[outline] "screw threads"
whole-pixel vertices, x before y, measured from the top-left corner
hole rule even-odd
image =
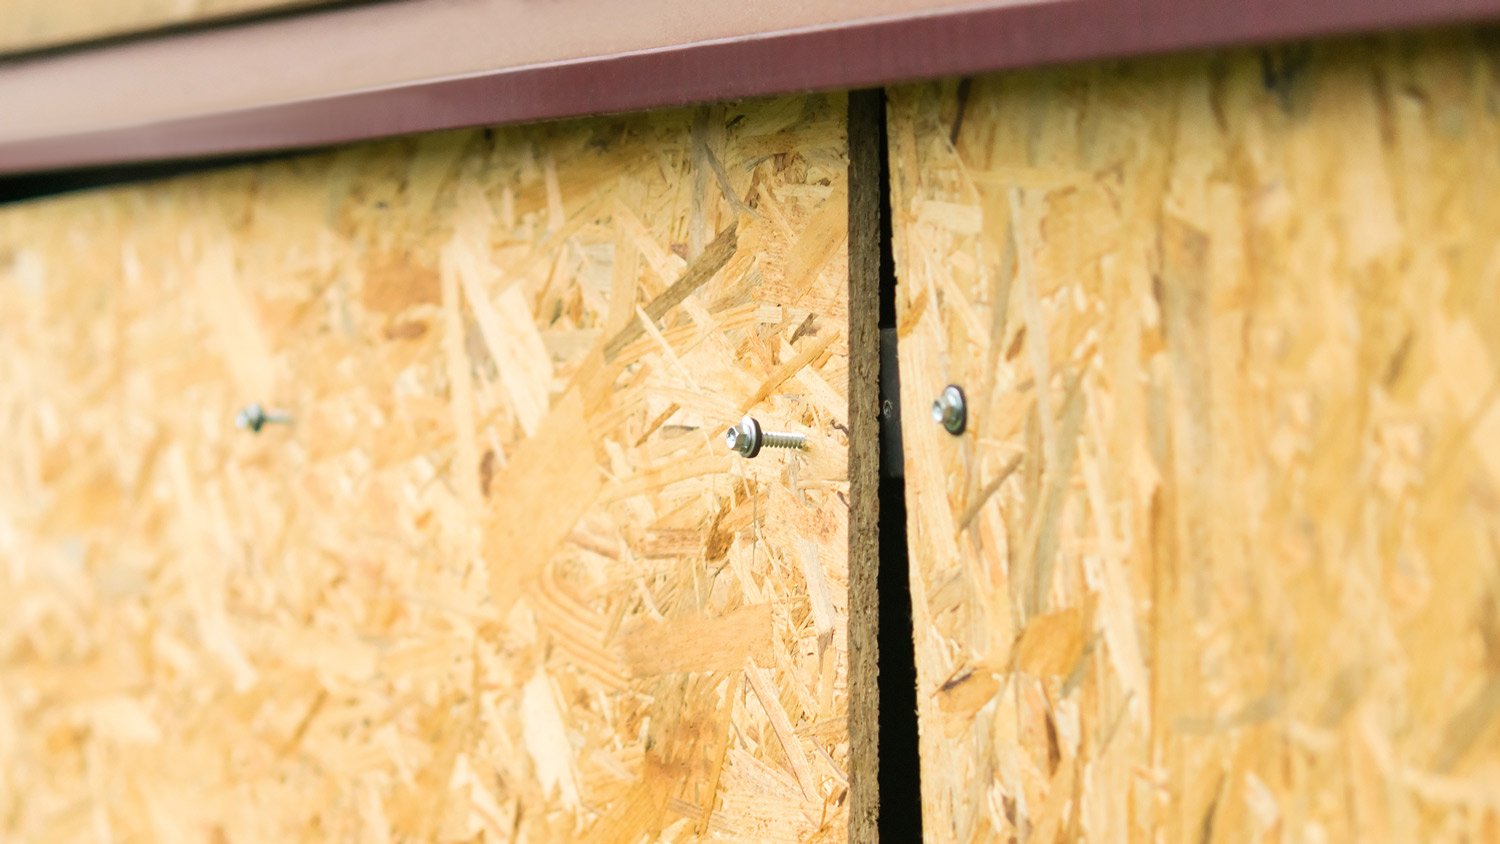
[[[283,411],[267,410],[258,404],[251,404],[238,413],[235,420],[237,427],[257,433],[267,424],[275,424],[288,425],[292,424],[292,417]]]
[[[763,447],[795,450],[800,450],[806,448],[806,435],[781,432],[763,432]]]
[[[801,434],[763,431],[756,419],[746,415],[739,424],[726,430],[726,444],[729,449],[747,458],[754,458],[763,447],[793,450],[803,450],[806,446],[806,437]]]

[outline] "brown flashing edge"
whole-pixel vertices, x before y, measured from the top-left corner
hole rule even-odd
[[[0,175],[324,146],[418,132],[674,106],[796,91],[863,88],[919,79],[1198,48],[1500,19],[1499,0],[1045,0],[1028,4],[940,12],[683,45],[647,51],[418,81],[393,87],[189,116],[153,123],[0,143]]]

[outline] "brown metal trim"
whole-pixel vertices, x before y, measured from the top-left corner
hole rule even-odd
[[[1053,2],[931,14],[688,45],[539,66],[506,69],[464,77],[425,80],[394,87],[201,115],[144,125],[0,144],[0,174],[29,172],[319,146],[424,131],[664,107],[804,90],[860,88],[916,79],[970,74],[1018,67],[1237,44],[1500,19],[1499,0],[1065,0]]]

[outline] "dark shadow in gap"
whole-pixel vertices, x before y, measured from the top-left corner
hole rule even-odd
[[[880,837],[885,842],[917,842],[922,840],[922,819],[914,647],[904,489],[904,478],[882,473],[879,492],[880,519],[879,524],[880,566],[878,584],[880,596],[879,642],[880,664]],[[890,178],[884,102],[881,98],[880,131],[880,328],[895,328],[895,270],[893,257],[890,197]],[[882,384],[899,385],[899,378],[882,372]],[[882,366],[890,365],[895,356],[882,355]]]

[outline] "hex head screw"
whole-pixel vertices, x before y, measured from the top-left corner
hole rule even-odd
[[[934,421],[940,424],[951,434],[956,436],[962,434],[966,428],[967,416],[965,396],[962,389],[956,385],[948,385],[939,397],[932,405],[932,416]]]
[[[747,414],[738,425],[730,427],[726,433],[726,444],[729,450],[736,452],[747,458],[755,458],[763,447],[796,450],[800,450],[806,448],[806,436],[796,433],[763,431],[757,420]]]
[[[275,424],[290,425],[292,421],[291,415],[281,411],[268,411],[256,402],[239,411],[235,419],[236,426],[241,429],[257,433],[267,424]]]

